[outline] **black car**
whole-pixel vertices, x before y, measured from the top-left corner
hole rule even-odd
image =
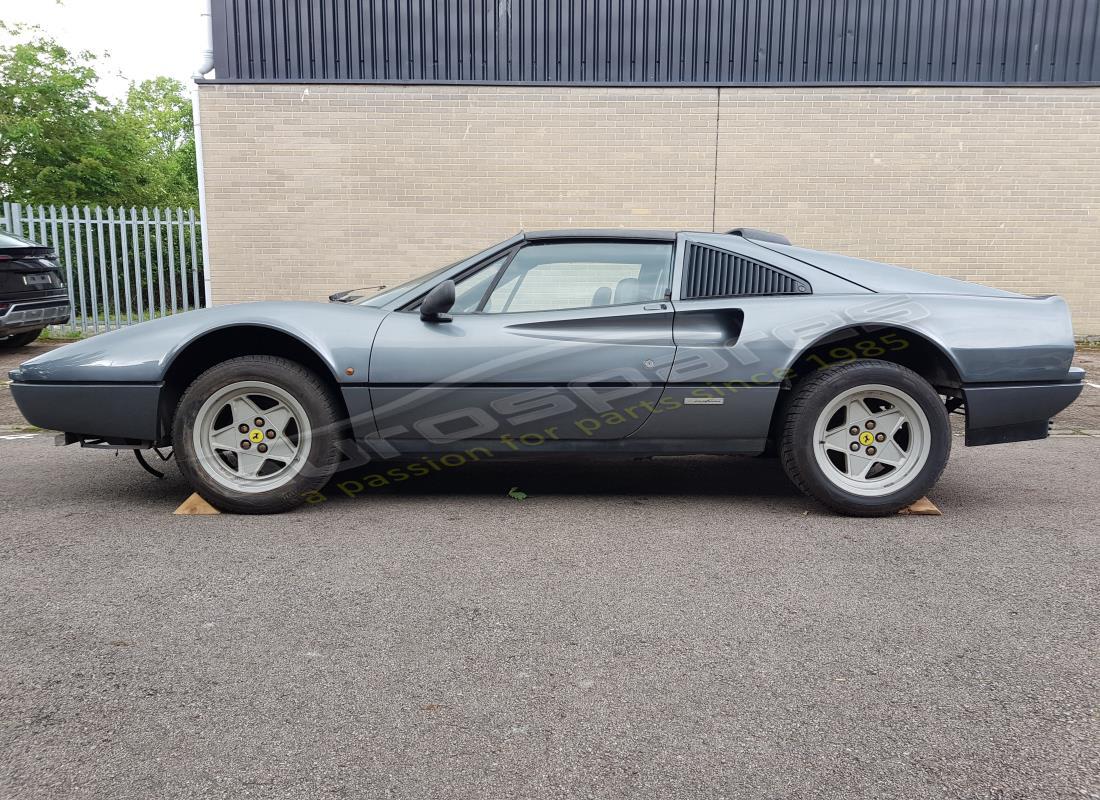
[[[69,320],[71,312],[70,302],[54,250],[5,232],[0,232],[0,348],[20,347],[34,341],[47,325],[63,323]]]

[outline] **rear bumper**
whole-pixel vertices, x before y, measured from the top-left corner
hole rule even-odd
[[[31,424],[46,429],[112,440],[151,442],[158,440],[158,408],[162,384],[66,384],[23,382],[16,380],[11,386],[12,395],[21,413]]]
[[[0,336],[6,336],[32,330],[41,329],[50,325],[65,323],[71,318],[71,307],[67,297],[58,299],[54,298],[22,301],[14,301],[0,316]]]
[[[970,385],[962,388],[966,405],[966,446],[974,446],[1032,440],[1047,438],[1050,419],[1069,406],[1083,390],[1084,370],[1072,367],[1065,381],[1037,383]]]

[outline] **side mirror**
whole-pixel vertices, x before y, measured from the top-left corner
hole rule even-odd
[[[445,314],[451,309],[455,302],[456,296],[455,284],[453,280],[446,280],[435,287],[425,296],[420,305],[420,315],[422,320],[428,322],[450,322],[452,318]]]

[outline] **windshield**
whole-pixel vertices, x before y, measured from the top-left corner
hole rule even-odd
[[[393,287],[382,287],[378,292],[362,296],[355,304],[382,305],[390,299],[398,296],[418,284],[440,275],[461,262],[455,262],[423,275],[418,276]]]
[[[480,252],[427,273],[411,279],[391,288],[388,287],[373,295],[356,300],[354,304],[381,307],[409,293],[421,284],[430,284],[435,278],[450,271],[473,265],[501,250],[505,249],[522,240],[522,235],[518,234],[505,241],[498,243]]]

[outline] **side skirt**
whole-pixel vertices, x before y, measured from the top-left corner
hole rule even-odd
[[[360,444],[380,457],[399,457],[403,455],[445,455],[449,453],[463,453],[477,449],[483,449],[495,455],[518,456],[529,456],[570,454],[583,456],[616,455],[756,455],[764,451],[766,438],[712,440],[686,439],[559,440],[550,440],[536,434],[527,434],[521,437],[504,436],[493,439],[473,439],[443,443],[435,443],[422,440],[389,440],[384,442],[370,438],[359,440]]]

